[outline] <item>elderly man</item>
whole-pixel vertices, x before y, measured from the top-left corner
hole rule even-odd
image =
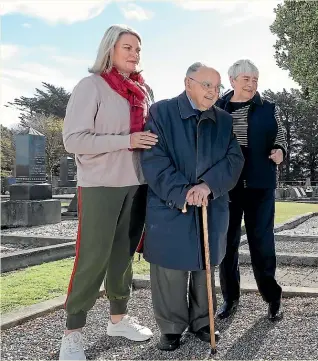
[[[283,314],[280,309],[282,289],[275,280],[276,261],[273,229],[274,224],[276,174],[277,165],[281,163],[286,152],[286,143],[283,130],[277,115],[275,105],[261,98],[257,91],[259,72],[255,65],[249,60],[239,60],[231,66],[228,73],[233,90],[226,94],[217,102],[218,106],[230,113],[233,117],[233,127],[245,158],[245,165],[239,181],[235,188],[230,192],[230,221],[228,234],[226,255],[220,267],[220,279],[224,302],[218,313],[220,318],[226,318],[236,311],[240,295],[240,278],[238,262],[238,251],[241,234],[241,225],[243,213],[253,269],[258,288],[264,300],[269,304],[268,311],[269,320],[279,320]]]
[[[144,252],[145,259],[150,262],[151,287],[155,318],[162,334],[158,346],[160,350],[173,350],[179,347],[182,334],[187,328],[203,341],[210,342],[207,289],[204,260],[203,256],[201,206],[208,205],[209,238],[212,268],[222,261],[226,247],[226,236],[229,218],[228,191],[234,187],[239,178],[244,162],[239,145],[232,131],[232,117],[222,110],[213,106],[218,98],[221,85],[220,75],[217,71],[200,63],[195,63],[188,69],[185,79],[185,92],[174,98],[158,102],[151,107],[146,129],[158,135],[158,143],[152,148],[143,152],[141,163],[145,178],[149,186],[148,195]],[[187,203],[187,213],[181,213]]]

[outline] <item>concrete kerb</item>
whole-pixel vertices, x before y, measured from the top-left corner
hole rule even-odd
[[[75,256],[75,242],[67,242],[69,243],[60,244],[49,246],[37,248],[33,248],[25,251],[14,252],[7,254],[1,256],[1,273],[9,272],[30,266],[38,265],[46,262],[50,262]]]
[[[57,237],[35,236],[13,235],[9,234],[2,234],[1,237],[1,243],[4,244],[14,244],[24,246],[29,246],[42,247],[60,244],[72,242],[75,242],[76,239],[71,237]]]
[[[307,254],[299,253],[288,253],[276,252],[276,260],[278,265],[285,265],[292,266],[290,265],[299,266],[311,266],[318,267],[318,254],[316,253],[305,253]],[[251,263],[250,254],[248,250],[240,250],[239,253],[239,260],[240,264],[249,264]]]
[[[25,307],[15,311],[1,315],[1,330],[5,330],[19,325],[36,318],[50,313],[63,308],[66,297],[65,295],[33,305]],[[300,287],[283,287],[283,297],[287,298],[292,297],[318,297],[318,288]],[[149,275],[136,275],[133,280],[133,289],[150,288],[150,279]],[[253,285],[246,283],[241,283],[241,293],[258,293],[258,289]],[[219,281],[216,279],[216,292],[220,294],[220,288]],[[103,285],[100,289],[99,296],[103,296],[105,292]]]
[[[292,235],[294,236],[288,235],[275,235],[275,241],[280,242],[284,241],[295,242],[308,242],[313,243],[318,242],[318,237],[316,236],[297,235]]]

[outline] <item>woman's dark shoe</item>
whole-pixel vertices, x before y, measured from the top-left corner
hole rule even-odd
[[[268,312],[268,319],[272,321],[278,321],[282,319],[283,317],[283,312],[281,306],[281,299],[275,301],[273,301],[269,303]]]
[[[210,337],[210,329],[209,325],[203,327],[197,331],[196,332],[191,330],[192,329],[188,330],[192,333],[202,341],[207,342],[209,343],[211,338]],[[219,331],[215,331],[215,338],[216,342],[219,341],[220,337],[220,335]]]
[[[225,301],[220,308],[221,309],[217,312],[217,316],[221,319],[223,319],[227,318],[236,312],[237,308],[239,304],[239,300],[235,300],[233,301]]]
[[[177,349],[180,345],[181,334],[162,334],[159,341],[157,345],[158,349],[162,350],[163,351],[172,351]]]

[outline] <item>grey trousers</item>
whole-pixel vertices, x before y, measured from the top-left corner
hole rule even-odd
[[[209,325],[209,320],[208,301],[205,270],[188,272],[186,271],[167,269],[151,263],[150,269],[152,300],[155,318],[159,328],[162,334],[182,334],[188,326],[194,332],[205,326]],[[216,301],[214,275],[214,267],[211,266],[214,313],[216,310]]]

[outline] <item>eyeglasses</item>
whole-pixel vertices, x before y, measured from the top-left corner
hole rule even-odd
[[[216,93],[220,93],[223,88],[224,90],[224,86],[221,84],[216,86],[209,82],[203,81],[204,82],[200,82],[195,79],[191,77],[188,78],[196,82],[201,85],[202,89],[207,90],[205,91],[215,90]]]

